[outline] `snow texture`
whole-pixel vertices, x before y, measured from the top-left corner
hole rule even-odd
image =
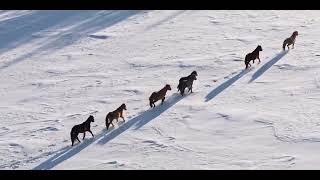
[[[320,147],[320,113],[318,109],[320,102],[320,70],[319,51],[320,11],[146,11],[92,11],[0,11],[0,94],[2,98],[0,102],[0,169],[188,169],[320,169],[320,157],[317,152]],[[85,141],[79,134],[80,142],[71,148],[70,131],[73,126],[86,120],[90,114],[96,118],[91,127],[95,137],[87,132]],[[199,74],[193,86],[194,93],[181,97],[176,88],[180,77],[189,75],[195,69]],[[105,115],[117,108],[123,103],[127,103],[127,111],[123,111],[126,121],[117,123],[107,131],[105,127]],[[173,89],[167,93],[164,105],[157,101],[155,109],[150,109],[148,99],[152,92],[159,90],[169,83]],[[244,70],[244,56],[253,50],[260,44],[264,50],[260,53],[261,63],[255,62],[250,69]],[[291,35],[294,30],[299,32],[294,49],[282,51],[282,42]]]

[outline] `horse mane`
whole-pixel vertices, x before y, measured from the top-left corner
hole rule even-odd
[[[190,74],[187,78],[186,82],[187,81],[188,81],[192,79],[193,80],[197,79],[196,78],[196,74]]]
[[[191,74],[190,78],[191,77],[194,77],[195,79],[196,75],[197,74]]]
[[[258,49],[262,47],[259,45],[258,45],[253,52],[260,51]]]
[[[91,121],[92,119],[93,121],[93,117],[94,116],[90,115],[85,122],[86,123],[90,123]]]
[[[118,111],[122,109],[124,109],[125,105],[124,103],[119,107],[118,107],[116,111]]]

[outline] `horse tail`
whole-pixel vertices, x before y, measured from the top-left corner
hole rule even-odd
[[[73,141],[73,127],[70,133],[71,141]]]
[[[108,129],[110,124],[109,121],[110,118],[109,118],[111,114],[109,113],[108,113],[105,120],[106,126],[107,130]]]
[[[283,49],[284,51],[285,49],[285,47],[287,43],[287,41],[286,39],[283,43],[283,47],[282,45]]]
[[[246,65],[249,61],[250,63],[249,55],[248,53],[245,57],[245,63]]]
[[[149,98],[149,104],[151,108],[154,106],[152,105],[154,97],[156,94],[154,91]]]
[[[75,127],[74,126],[71,130],[70,135],[72,145],[72,147],[75,139],[75,133],[76,135],[75,131]]]

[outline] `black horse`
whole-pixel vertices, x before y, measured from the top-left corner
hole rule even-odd
[[[182,96],[184,95],[184,91],[188,86],[188,92],[194,93],[192,91],[192,89],[193,81],[198,79],[195,77],[198,75],[196,71],[193,71],[189,76],[180,78],[179,83],[178,87],[177,85],[178,91],[179,93],[179,90]]]
[[[94,118],[91,114],[86,121],[81,124],[75,125],[72,129],[70,134],[71,136],[72,147],[73,145],[75,140],[78,140],[80,143],[79,137],[78,139],[78,134],[80,133],[84,133],[83,138],[84,140],[86,131],[88,131],[92,134],[93,138],[94,136],[91,130],[90,129],[90,123],[93,122],[94,122]]]
[[[245,61],[246,69],[249,67],[251,67],[250,61],[253,61],[254,64],[254,60],[257,59],[259,60],[259,64],[260,63],[259,52],[262,51],[262,48],[259,44],[256,49],[251,53],[248,53],[245,57]]]

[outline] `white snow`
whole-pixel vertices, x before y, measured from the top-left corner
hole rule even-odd
[[[320,113],[318,109],[320,102],[319,46],[320,11],[135,11],[82,11],[0,11],[0,94],[2,98],[0,102],[0,169],[319,169],[320,159],[318,152],[320,145]],[[78,135],[82,142],[71,147],[70,131],[73,126],[86,120],[90,114],[96,117],[92,127],[95,138],[86,132],[86,139],[82,141],[82,134]],[[194,84],[194,93],[181,97],[177,92],[177,84],[180,77],[189,75],[195,69],[199,75]],[[128,110],[124,112],[125,123],[120,122],[107,131],[105,127],[105,115],[119,107],[122,103],[126,103]],[[159,90],[169,83],[173,91],[168,91],[164,105],[157,101],[155,109],[150,109],[148,99],[152,92]],[[261,63],[255,63],[250,71],[244,71],[244,56],[255,49],[260,44],[264,50],[260,53]],[[282,42],[296,30],[300,32],[294,48],[282,53]]]

